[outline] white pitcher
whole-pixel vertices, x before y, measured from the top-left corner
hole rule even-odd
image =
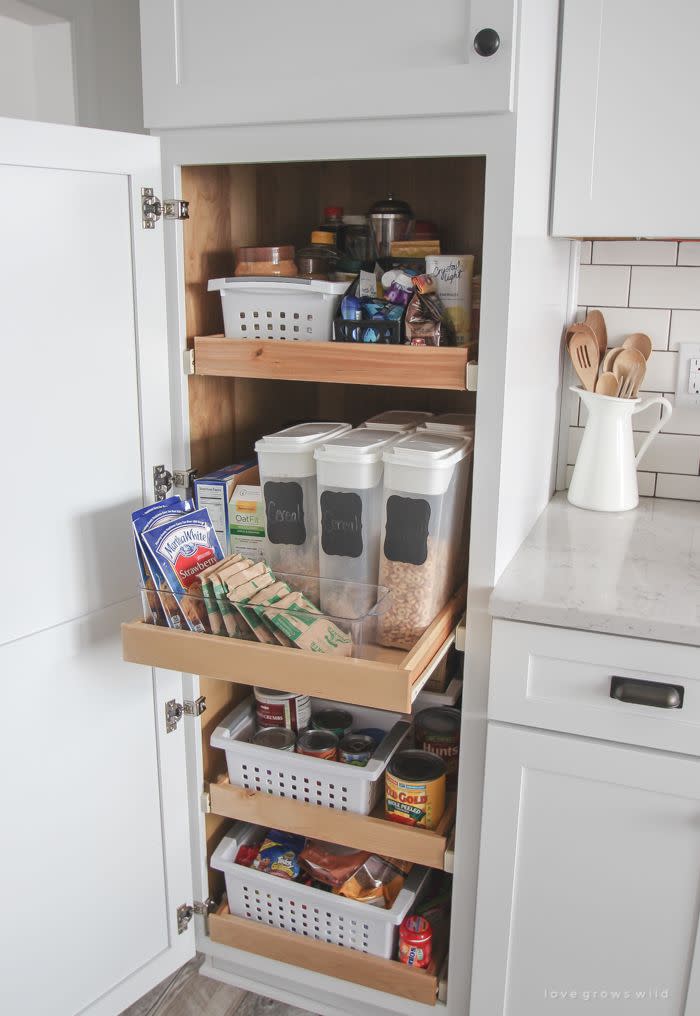
[[[639,462],[653,439],[672,414],[673,408],[669,401],[659,394],[643,399],[625,399],[596,394],[577,387],[570,387],[580,397],[588,412],[588,417],[568,493],[568,502],[585,509],[614,512],[631,510],[638,505],[639,499],[636,470]],[[635,456],[632,427],[632,416],[659,402],[665,411],[659,421],[646,437]]]

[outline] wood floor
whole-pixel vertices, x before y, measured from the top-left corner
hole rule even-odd
[[[170,978],[163,982],[122,1013],[122,1016],[311,1016],[307,1012],[230,986],[200,975],[198,970],[204,958],[198,955]]]

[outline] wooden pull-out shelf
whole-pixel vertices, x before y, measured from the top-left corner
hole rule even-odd
[[[414,699],[431,673],[433,663],[441,658],[446,643],[453,638],[454,629],[464,609],[466,591],[463,587],[450,600],[413,648],[407,652],[379,647],[363,647],[368,658],[331,657],[289,648],[155,626],[141,621],[122,624],[123,657],[126,661],[194,674],[245,685],[260,685],[277,690],[291,691],[351,704],[357,704],[409,714]]]
[[[427,970],[417,970],[393,960],[384,959],[281,930],[244,918],[233,916],[223,907],[219,912],[209,917],[209,935],[213,941],[251,953],[334,977],[428,1005],[435,1005],[439,986],[437,972],[440,959],[436,957]]]
[[[276,340],[232,339],[217,335],[194,338],[194,371],[197,375],[324,382],[407,388],[467,391],[466,371],[469,354],[468,348],[440,347],[423,347],[325,342],[300,342]]]
[[[383,816],[383,803],[373,815],[367,816],[267,794],[262,792],[234,786],[227,781],[210,785],[210,804],[212,813],[229,818],[284,830],[350,847],[401,859],[436,869],[445,870],[445,858],[450,830],[454,822],[456,803],[454,796],[450,796],[444,815],[435,831],[411,827],[387,820]]]

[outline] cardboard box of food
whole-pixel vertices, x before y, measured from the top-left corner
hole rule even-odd
[[[196,477],[194,483],[195,497],[197,508],[207,508],[215,531],[225,555],[232,553],[230,537],[230,503],[236,489],[241,484],[259,484],[259,473],[256,458],[246,461],[228,466],[201,477]]]
[[[231,553],[239,553],[255,561],[263,560],[265,546],[265,507],[262,489],[259,485],[238,484],[235,489],[229,507],[229,529]]]

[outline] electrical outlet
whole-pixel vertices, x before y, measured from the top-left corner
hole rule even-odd
[[[696,408],[700,411],[700,342],[696,343],[679,343],[677,379],[675,398],[675,406],[683,406],[687,408]]]

